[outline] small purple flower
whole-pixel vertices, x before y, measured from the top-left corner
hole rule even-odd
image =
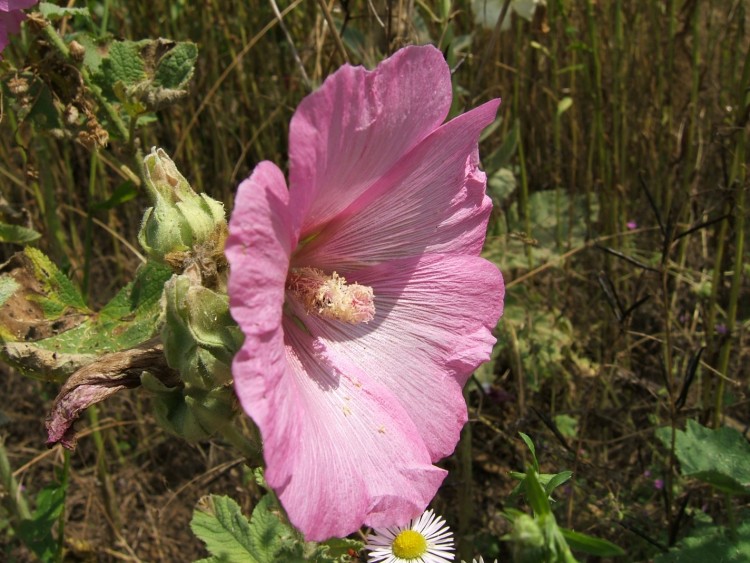
[[[638,226],[636,222],[632,220],[626,223],[626,225],[629,230],[633,230],[637,228]]]
[[[722,335],[726,335],[728,331],[727,327],[724,323],[720,323],[715,326],[715,330],[717,334]]]
[[[643,473],[643,477],[648,478],[650,478],[652,474],[650,470],[648,469],[646,469]]]
[[[662,490],[664,487],[664,481],[661,479],[655,479],[653,482],[653,487],[657,490]]]

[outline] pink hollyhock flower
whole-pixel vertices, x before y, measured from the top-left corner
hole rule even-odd
[[[21,22],[25,19],[25,15],[21,10],[32,6],[36,4],[38,0],[0,0],[0,53],[7,46],[10,34],[18,33]]]
[[[311,541],[345,536],[365,524],[376,527],[403,525],[423,511],[447,474],[432,463],[453,452],[468,413],[461,390],[472,371],[488,358],[494,341],[491,331],[502,312],[504,285],[496,266],[479,257],[492,204],[485,194],[486,175],[478,169],[477,143],[480,132],[493,121],[500,100],[491,101],[442,125],[451,105],[450,69],[437,49],[427,46],[404,48],[372,70],[344,65],[301,103],[290,124],[290,187],[277,166],[265,161],[239,186],[225,250],[231,266],[229,290],[231,312],[247,337],[233,362],[234,387],[244,410],[257,424],[263,436],[267,483],[276,491],[292,523]]]

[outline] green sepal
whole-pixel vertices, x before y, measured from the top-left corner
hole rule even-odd
[[[234,397],[230,388],[224,387],[216,388],[208,391],[180,386],[168,387],[150,373],[144,372],[141,377],[141,384],[144,389],[152,394],[152,403],[157,423],[171,433],[191,442],[195,442],[207,439],[231,422],[236,410]]]
[[[168,364],[180,373],[186,385],[198,388],[209,389],[231,383],[231,362],[242,341],[242,334],[229,311],[228,297],[200,285],[189,274],[173,276],[164,288],[164,326],[162,330],[162,338]]]

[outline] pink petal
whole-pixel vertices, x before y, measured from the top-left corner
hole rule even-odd
[[[236,361],[236,374],[254,372],[254,386],[248,386],[252,400],[243,405],[258,425],[263,436],[267,481],[277,493],[293,525],[303,532],[306,539],[319,541],[334,537],[343,537],[357,530],[363,523],[373,526],[403,524],[424,510],[444,479],[446,472],[431,465],[430,457],[413,423],[398,402],[387,389],[345,361],[332,365],[323,344],[316,341],[291,320],[285,320],[286,348],[286,364],[279,363],[266,367],[245,365],[246,355]],[[271,345],[281,351],[280,341]]]
[[[300,317],[311,333],[327,344],[334,364],[346,362],[358,367],[392,391],[414,421],[434,461],[452,453],[466,418],[466,406],[460,391],[474,369],[489,358],[495,339],[491,333],[502,313],[504,288],[501,274],[493,264],[479,257],[448,255],[426,255],[386,263],[347,274],[347,280],[371,286],[375,292],[376,318],[368,324],[351,325],[333,322],[300,313]]]
[[[0,11],[0,52],[6,47],[9,42],[9,35],[17,33],[20,29],[20,24],[26,17],[24,13],[19,11],[12,11],[8,13],[4,11]]]
[[[37,4],[38,0],[0,0],[0,11],[5,12],[9,12],[28,8],[33,6]]]
[[[476,146],[480,132],[494,119],[499,100],[494,100],[456,118],[437,129],[402,159],[382,178],[325,227],[318,235],[295,256],[294,265],[314,264],[319,268],[339,271],[423,253],[463,253],[477,255],[481,251],[492,201],[485,195],[486,175],[477,168]]]
[[[430,45],[418,47],[406,47],[384,61],[373,71],[346,65],[327,78],[322,87],[301,102],[290,124],[290,183],[295,212],[295,228],[302,228],[303,237],[313,232],[335,216],[382,176],[410,149],[442,123],[448,113],[451,102],[451,86],[449,69],[440,51]]]
[[[264,161],[257,165],[251,176],[240,184],[229,224],[229,234],[226,244],[225,252],[231,268],[228,284],[231,312],[247,337],[243,350],[256,345],[259,350],[253,352],[262,364],[265,340],[276,334],[281,328],[281,317],[289,259],[296,240],[292,232],[289,211],[289,195],[283,174],[272,162]],[[237,385],[238,395],[242,392],[242,385]]]
[[[245,335],[243,346],[234,359],[233,370],[235,391],[245,411],[252,402],[256,374],[265,369],[273,371],[284,365],[283,348],[282,312],[284,300],[285,283],[291,250],[295,242],[292,234],[288,208],[288,192],[282,172],[272,163],[266,161],[258,164],[251,176],[240,184],[229,224],[229,235],[224,250],[231,268],[228,283],[230,311]]]
[[[294,238],[289,217],[288,196],[280,169],[265,161],[240,186],[230,223],[226,251],[232,269],[229,280],[230,310],[247,337],[234,360],[233,369],[236,392],[245,411],[259,426],[264,440],[267,481],[277,492],[291,520],[309,539],[320,540],[335,536],[344,537],[365,523],[374,526],[404,523],[425,509],[445,476],[445,472],[432,466],[429,454],[413,422],[390,392],[343,359],[334,367],[327,359],[323,343],[316,343],[289,318],[282,322],[285,281]]]

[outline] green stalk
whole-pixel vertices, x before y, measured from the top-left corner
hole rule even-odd
[[[97,477],[101,485],[101,490],[104,502],[105,510],[108,516],[115,536],[119,538],[122,525],[118,506],[117,499],[111,477],[109,473],[106,460],[107,454],[103,435],[99,428],[99,423],[98,410],[96,405],[92,405],[87,409],[87,413],[91,427],[92,436],[97,454]]]
[[[242,456],[246,458],[248,465],[258,467],[263,465],[262,451],[258,444],[261,443],[258,441],[254,442],[247,438],[232,422],[224,426],[221,430],[221,435],[225,440],[239,451]]]
[[[518,201],[519,214],[523,224],[523,229],[528,236],[532,236],[532,232],[529,202],[528,175],[524,147],[524,143],[523,128],[521,124],[518,129],[518,142],[517,149],[520,171],[520,180],[521,186]],[[514,77],[513,115],[520,120],[521,118],[520,109],[521,72],[517,72]],[[522,25],[518,23],[516,29],[516,53],[522,53],[525,39]],[[526,245],[525,248],[529,267],[533,267],[530,245]]]
[[[30,520],[32,516],[25,498],[13,474],[4,444],[4,440],[0,440],[0,484],[6,493],[3,497],[7,508],[13,517],[14,526],[24,520]]]

